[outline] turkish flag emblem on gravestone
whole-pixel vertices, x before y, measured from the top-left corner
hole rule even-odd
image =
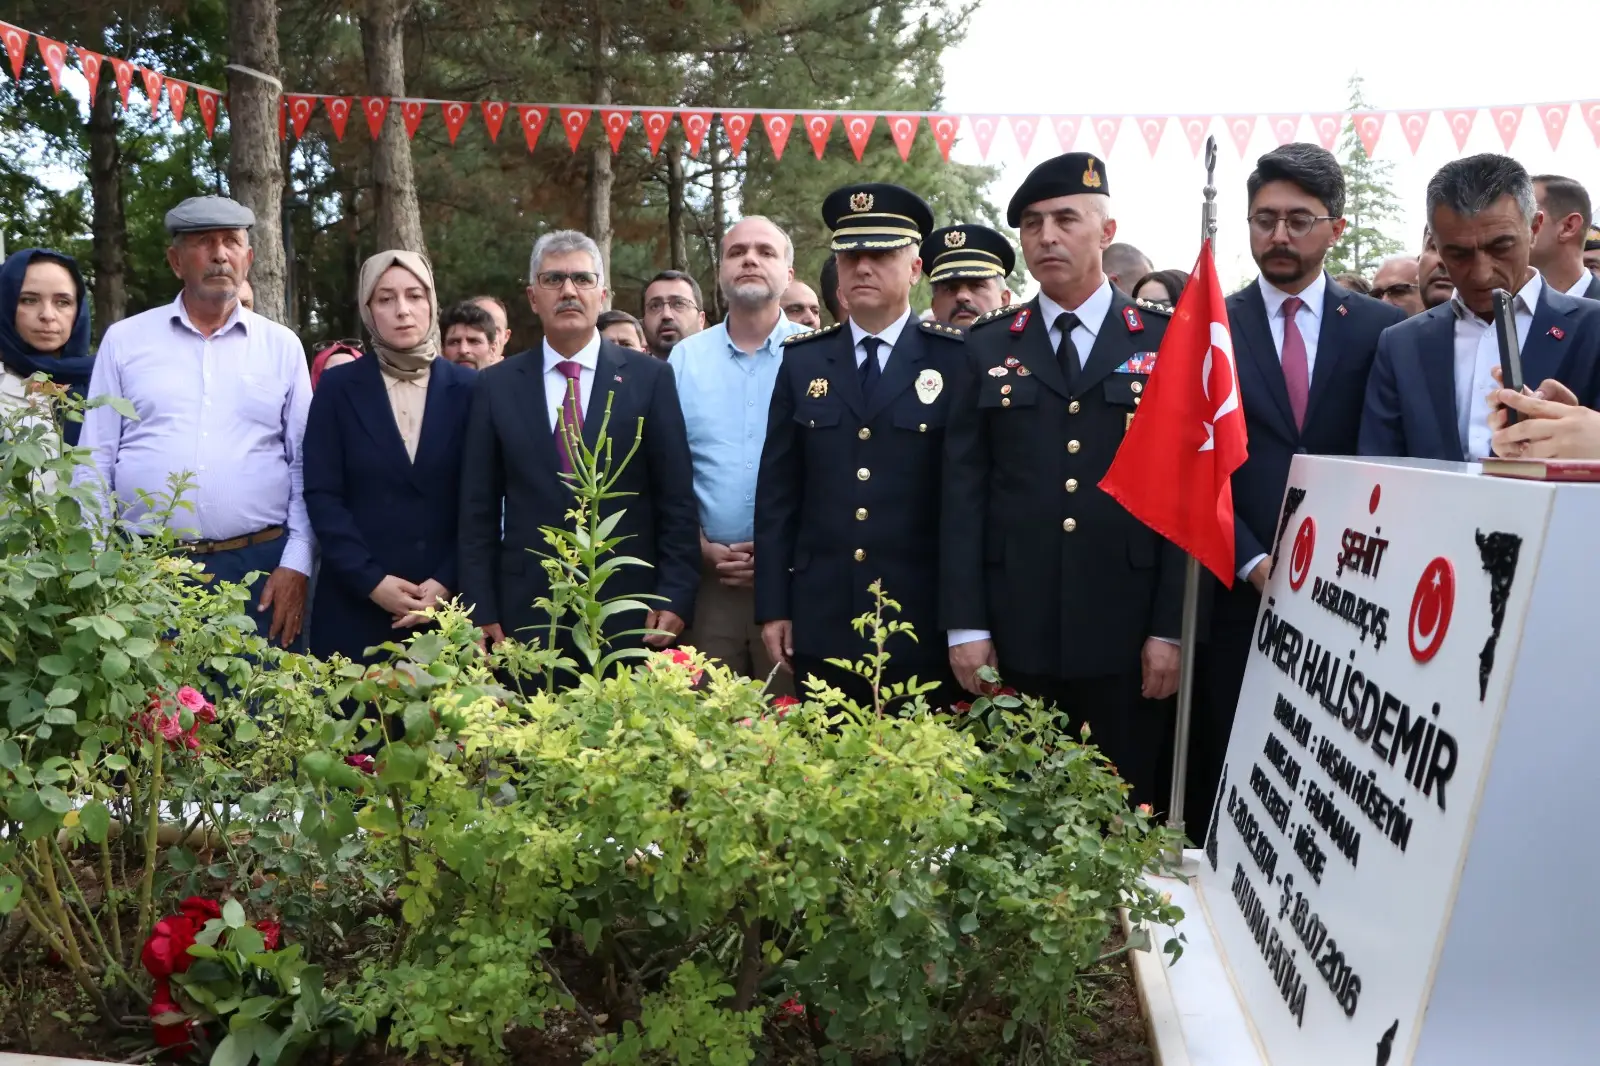
[[[1447,558],[1437,557],[1428,564],[1419,578],[1410,607],[1407,635],[1410,652],[1415,662],[1426,663],[1435,656],[1444,642],[1452,615],[1455,590],[1455,577],[1452,565]]]

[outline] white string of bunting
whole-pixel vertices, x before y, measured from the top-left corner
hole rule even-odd
[[[720,120],[730,151],[737,156],[759,120],[775,157],[781,160],[793,129],[802,128],[817,158],[822,159],[836,124],[842,125],[856,160],[860,161],[881,118],[902,160],[907,159],[924,122],[945,161],[964,125],[985,160],[1002,125],[1007,126],[1021,155],[1026,159],[1041,128],[1050,127],[1062,151],[1073,151],[1085,127],[1093,131],[1103,155],[1110,156],[1125,124],[1132,122],[1154,157],[1170,123],[1176,123],[1197,157],[1214,122],[1221,122],[1243,158],[1262,118],[1279,145],[1298,139],[1303,126],[1330,151],[1349,120],[1368,155],[1376,155],[1386,125],[1396,125],[1414,156],[1435,115],[1441,115],[1461,151],[1480,114],[1487,111],[1508,152],[1530,107],[1535,110],[1552,149],[1558,149],[1575,106],[1600,148],[1600,99],[1437,109],[1336,111],[1328,113],[1123,115],[962,114],[877,110],[684,108],[679,106],[616,107],[592,104],[541,104],[382,96],[285,93],[280,100],[279,137],[302,137],[320,108],[337,140],[343,141],[352,113],[360,111],[372,138],[377,139],[391,108],[397,108],[407,137],[414,137],[430,109],[438,109],[452,146],[474,111],[480,114],[490,141],[496,142],[508,117],[514,114],[531,153],[553,113],[575,153],[595,114],[614,153],[619,152],[636,114],[653,157],[677,121],[691,155],[698,155],[714,122]],[[214,88],[173,78],[149,68],[56,41],[0,21],[0,32],[13,76],[21,78],[31,36],[58,93],[70,48],[94,97],[104,64],[110,64],[124,109],[136,75],[155,117],[164,98],[174,121],[183,122],[189,89],[193,89],[207,136],[211,137],[226,95]]]

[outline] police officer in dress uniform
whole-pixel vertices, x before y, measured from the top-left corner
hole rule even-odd
[[[1009,204],[1007,222],[1020,230],[1024,260],[1041,287],[1040,296],[981,317],[967,333],[964,371],[951,381],[942,526],[941,609],[955,679],[971,693],[985,689],[976,670],[994,665],[1006,684],[1057,705],[1076,726],[1087,719],[1096,742],[1132,787],[1132,801],[1166,804],[1184,572],[1184,554],[1137,520],[1098,487],[1135,416],[1171,312],[1160,305],[1130,299],[1113,287],[1102,269],[1102,252],[1116,237],[1104,164],[1088,153],[1068,153],[1035,167]]]
[[[855,184],[833,191],[822,205],[849,314],[843,323],[788,338],[772,398],[755,499],[755,607],[769,653],[792,667],[801,688],[813,676],[839,688],[863,706],[871,706],[870,685],[824,661],[827,657],[858,660],[872,649],[867,638],[855,632],[851,620],[875,609],[869,585],[881,580],[885,594],[901,605],[898,620],[912,624],[917,639],[899,634],[889,640],[886,684],[916,678],[942,684],[928,702],[943,708],[955,696],[938,621],[938,539],[944,434],[950,403],[948,381],[962,364],[962,332],[937,322],[919,322],[911,312],[908,294],[921,272],[918,244],[933,225],[929,206],[908,190],[890,184]]]
[[[1004,282],[1015,266],[1015,253],[1006,238],[991,228],[973,224],[958,224],[933,231],[922,243],[921,257],[932,289],[931,307],[937,321],[964,328],[984,314],[1011,303],[1012,294]]]

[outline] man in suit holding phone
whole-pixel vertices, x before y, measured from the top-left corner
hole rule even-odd
[[[1262,156],[1247,181],[1249,241],[1261,276],[1226,301],[1250,443],[1248,460],[1232,475],[1237,577],[1232,589],[1213,588],[1210,648],[1197,657],[1195,716],[1190,745],[1190,775],[1186,786],[1185,821],[1189,826],[1206,827],[1225,756],[1293,455],[1299,453],[1354,454],[1367,376],[1381,331],[1405,318],[1404,310],[1342,287],[1324,269],[1324,260],[1344,231],[1345,181],[1336,157],[1318,145],[1291,142]]]
[[[1546,220],[1537,207],[1533,183],[1523,166],[1505,155],[1484,154],[1449,162],[1434,175],[1427,188],[1427,218],[1440,256],[1457,290],[1452,299],[1385,332],[1378,345],[1361,422],[1361,454],[1475,462],[1491,454],[1487,395],[1497,387],[1491,373],[1499,364],[1499,345],[1494,328],[1494,290],[1510,292],[1525,381],[1533,383],[1552,378],[1564,384],[1585,407],[1600,404],[1600,303],[1557,292],[1530,263],[1534,242]]]

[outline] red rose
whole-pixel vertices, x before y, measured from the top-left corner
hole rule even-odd
[[[781,1018],[804,1018],[807,1009],[796,999],[792,997],[778,1006],[778,1013]]]
[[[1000,688],[995,695],[1002,696],[1007,696],[1018,697],[1020,693],[1014,688],[1009,686]]]
[[[658,653],[665,661],[677,667],[689,671],[691,684],[698,684],[703,674],[703,670],[695,667],[692,654],[683,648],[670,648]]]
[[[262,934],[265,950],[270,951],[277,950],[281,942],[281,922],[265,919],[254,923],[254,927]]]
[[[781,695],[772,700],[772,706],[776,709],[778,718],[782,719],[795,708],[801,705],[801,701],[793,696]]]
[[[156,982],[149,1009],[153,1036],[158,1046],[180,1050],[192,1049],[192,1031],[196,1022],[185,1014],[174,998],[166,977],[159,977]]]
[[[368,754],[354,754],[345,757],[345,763],[368,775],[375,774],[375,762],[372,756]]]
[[[952,713],[959,714],[966,714],[970,712],[972,708],[971,702],[967,701],[961,701],[952,705],[951,709]]]
[[[163,979],[173,974],[186,972],[193,960],[187,950],[195,943],[196,925],[188,916],[178,915],[165,918],[158,922],[141,950],[141,960],[145,968],[154,978]]]
[[[180,911],[193,922],[197,929],[202,928],[209,919],[218,919],[222,918],[221,905],[216,901],[196,896],[191,896],[182,901],[179,906]]]

